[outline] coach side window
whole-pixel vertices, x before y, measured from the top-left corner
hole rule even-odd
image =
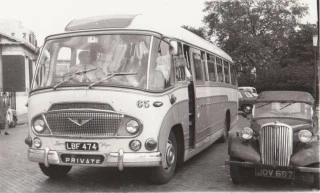
[[[237,85],[237,78],[236,69],[233,63],[232,65],[230,62],[231,79],[231,84],[233,85]]]
[[[207,81],[209,80],[208,77],[207,61],[206,57],[206,53],[203,51],[201,51],[201,57],[202,69],[204,77],[204,80]]]
[[[174,84],[173,64],[173,60],[169,52],[169,44],[166,42],[157,38],[154,38],[154,42],[151,55],[149,77],[149,89],[152,90],[160,91],[165,89],[169,87]]]
[[[178,81],[185,81],[186,79],[185,69],[187,64],[186,63],[186,58],[184,56],[182,48],[181,43],[178,42],[178,56],[175,56],[173,57],[174,59],[175,73],[177,82]]]
[[[224,82],[223,73],[222,63],[222,59],[218,58],[216,58],[217,71],[218,77],[218,82]]]
[[[229,68],[229,63],[225,61],[223,61],[224,65],[224,71],[225,83],[230,83]]]
[[[201,55],[197,53],[193,53],[193,58],[195,69],[196,80],[198,81],[202,81],[204,80],[203,76],[204,78],[203,68],[203,64],[201,59]]]
[[[207,63],[209,76],[209,80],[215,82],[216,82],[216,74],[215,61],[215,57],[213,55],[209,54],[207,54]]]

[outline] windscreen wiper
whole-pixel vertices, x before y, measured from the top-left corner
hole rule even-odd
[[[291,102],[286,105],[280,108],[279,110],[281,110],[293,104],[295,102]]]
[[[258,108],[259,108],[267,105],[271,103],[272,102],[267,102],[266,104],[262,104],[262,105],[255,107]]]
[[[81,75],[91,71],[97,70],[97,68],[94,68],[85,70],[79,71],[77,71],[73,73],[69,73],[68,76],[68,78],[64,80],[63,80],[55,85],[54,87],[53,85],[53,89],[56,90],[57,87],[64,83],[68,82],[74,78],[78,75]]]
[[[117,73],[107,73],[107,77],[104,78],[93,83],[88,86],[88,90],[89,89],[93,86],[97,85],[103,82],[116,76],[122,76],[131,75],[135,75],[139,73],[135,72],[130,72],[128,73],[124,72],[121,72]]]

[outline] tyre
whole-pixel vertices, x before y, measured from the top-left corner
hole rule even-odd
[[[39,163],[40,168],[43,173],[47,176],[51,178],[56,178],[66,176],[69,171],[71,170],[72,166],[65,166],[53,165],[49,165],[49,167],[46,167],[43,163]]]
[[[231,179],[234,184],[239,184],[243,182],[243,179],[241,175],[241,168],[240,166],[231,164],[230,167],[230,175]],[[230,156],[230,161],[242,161],[238,159]]]
[[[314,173],[313,175],[314,179],[313,184],[314,188],[319,189],[320,189],[320,173]],[[320,166],[319,162],[318,164],[314,164],[313,167],[318,168],[320,167]]]
[[[155,184],[163,184],[167,182],[173,177],[177,163],[177,144],[176,139],[173,133],[174,132],[170,132],[169,138],[167,142],[166,148],[165,159],[167,162],[168,167],[161,166],[153,168],[152,168],[148,171],[150,172],[149,174],[151,182]]]
[[[242,108],[243,112],[247,113],[245,114],[250,114],[252,111],[252,106],[250,105],[244,105]]]
[[[9,123],[8,121],[8,125],[10,128],[14,128],[17,124],[17,122],[13,120],[13,121]]]
[[[220,139],[219,138],[218,142],[223,143],[227,140],[229,134],[230,126],[230,116],[227,114],[225,118],[224,125],[224,132]]]

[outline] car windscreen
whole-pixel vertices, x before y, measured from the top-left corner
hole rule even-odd
[[[253,117],[257,118],[262,117],[289,117],[307,119],[311,119],[312,117],[312,106],[308,104],[299,102],[292,102],[287,101],[289,102],[260,102],[255,104],[253,110]]]

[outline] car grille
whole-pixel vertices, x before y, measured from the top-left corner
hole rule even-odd
[[[291,154],[292,156],[293,140],[293,136],[292,129],[290,126],[282,124],[268,124],[263,126],[262,126],[260,135],[261,137],[261,152],[262,164],[266,165],[281,166],[289,166],[290,160]]]
[[[66,111],[58,112],[50,112],[45,115],[46,120],[49,127],[53,135],[60,136],[86,136],[93,137],[114,136],[117,132],[121,122],[123,115],[114,113],[107,112],[103,112],[87,111],[86,112],[80,111],[70,111],[64,112]]]

